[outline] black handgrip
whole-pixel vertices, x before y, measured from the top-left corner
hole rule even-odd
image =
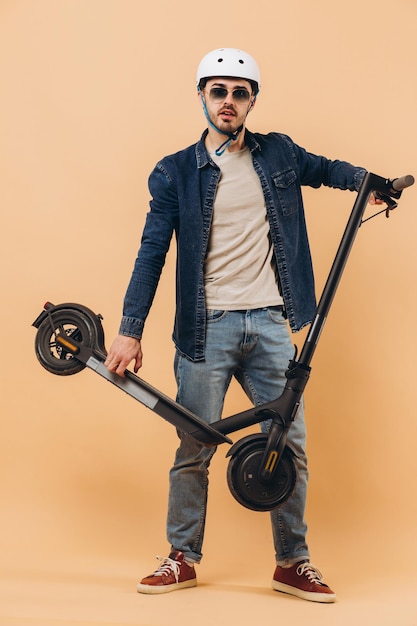
[[[408,187],[413,185],[415,181],[414,177],[411,175],[407,175],[402,177],[394,179],[391,184],[392,184],[392,188],[395,192],[399,192]]]

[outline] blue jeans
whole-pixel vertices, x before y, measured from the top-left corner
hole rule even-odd
[[[286,381],[284,373],[295,353],[280,306],[242,311],[225,311],[211,310],[207,312],[206,361],[192,362],[177,352],[175,359],[175,372],[178,388],[177,401],[210,424],[221,418],[225,395],[234,375],[251,401],[256,405],[275,399],[281,394]],[[189,435],[179,432],[180,442],[170,474],[170,484],[167,526],[167,536],[172,548],[183,552],[187,560],[197,562],[201,561],[206,514],[208,483],[208,468],[215,449],[205,447]],[[305,425],[302,405],[288,433],[288,439],[296,453],[297,482],[293,493],[288,500],[270,513],[276,560],[278,565],[291,564],[309,557],[305,536],[307,529],[304,518],[308,474],[305,450]],[[264,433],[268,428],[268,421],[260,425]]]

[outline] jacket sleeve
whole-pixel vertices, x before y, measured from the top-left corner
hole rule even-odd
[[[361,167],[357,167],[345,161],[337,160],[331,160],[323,156],[319,156],[311,153],[296,144],[288,136],[283,136],[293,156],[297,163],[300,179],[300,184],[317,188],[323,185],[343,190],[358,191],[362,181],[366,173],[366,169]]]
[[[144,325],[153,301],[170,244],[173,233],[177,228],[178,214],[178,203],[177,194],[172,176],[169,175],[166,165],[161,161],[155,168],[149,178],[149,190],[151,194],[150,209],[147,215],[140,246],[135,262],[132,274],[123,303],[123,313],[119,333],[140,339],[142,337]]]

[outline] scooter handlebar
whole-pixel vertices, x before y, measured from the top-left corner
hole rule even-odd
[[[392,188],[395,192],[399,192],[406,188],[411,186],[414,184],[415,180],[413,176],[411,175],[406,175],[392,180]]]

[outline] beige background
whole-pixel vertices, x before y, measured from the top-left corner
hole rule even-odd
[[[286,1],[200,3],[190,0],[147,2],[134,0],[0,0],[1,323],[0,554],[0,625],[137,625],[258,623],[263,619],[322,625],[416,626],[416,471],[415,352],[417,187],[408,191],[389,220],[382,216],[361,229],[313,363],[313,373],[306,393],[311,479],[308,505],[309,539],[313,559],[340,596],[336,606],[314,605],[274,593],[269,588],[274,563],[268,515],[248,511],[235,502],[226,486],[226,446],[220,448],[213,464],[205,557],[198,570],[199,588],[158,598],[141,597],[134,591],[137,580],[154,569],[156,553],[166,555],[165,524],[167,477],[176,443],[175,429],[89,371],[70,378],[53,377],[38,365],[33,348],[35,330],[30,326],[46,300],[80,302],[103,314],[108,344],[118,329],[122,303],[148,205],[147,176],[158,158],[195,142],[206,125],[193,88],[196,65],[205,52],[224,45],[244,48],[257,58],[264,77],[259,101],[247,124],[252,131],[283,131],[311,151],[349,160],[387,178],[417,172],[416,0]],[[174,256],[170,253],[144,339],[144,378],[173,397],[172,342]],[[322,287],[355,195],[324,189],[305,192],[318,292]],[[231,388],[226,412],[242,410],[248,403],[237,387]],[[304,335],[293,337],[300,346]]]

